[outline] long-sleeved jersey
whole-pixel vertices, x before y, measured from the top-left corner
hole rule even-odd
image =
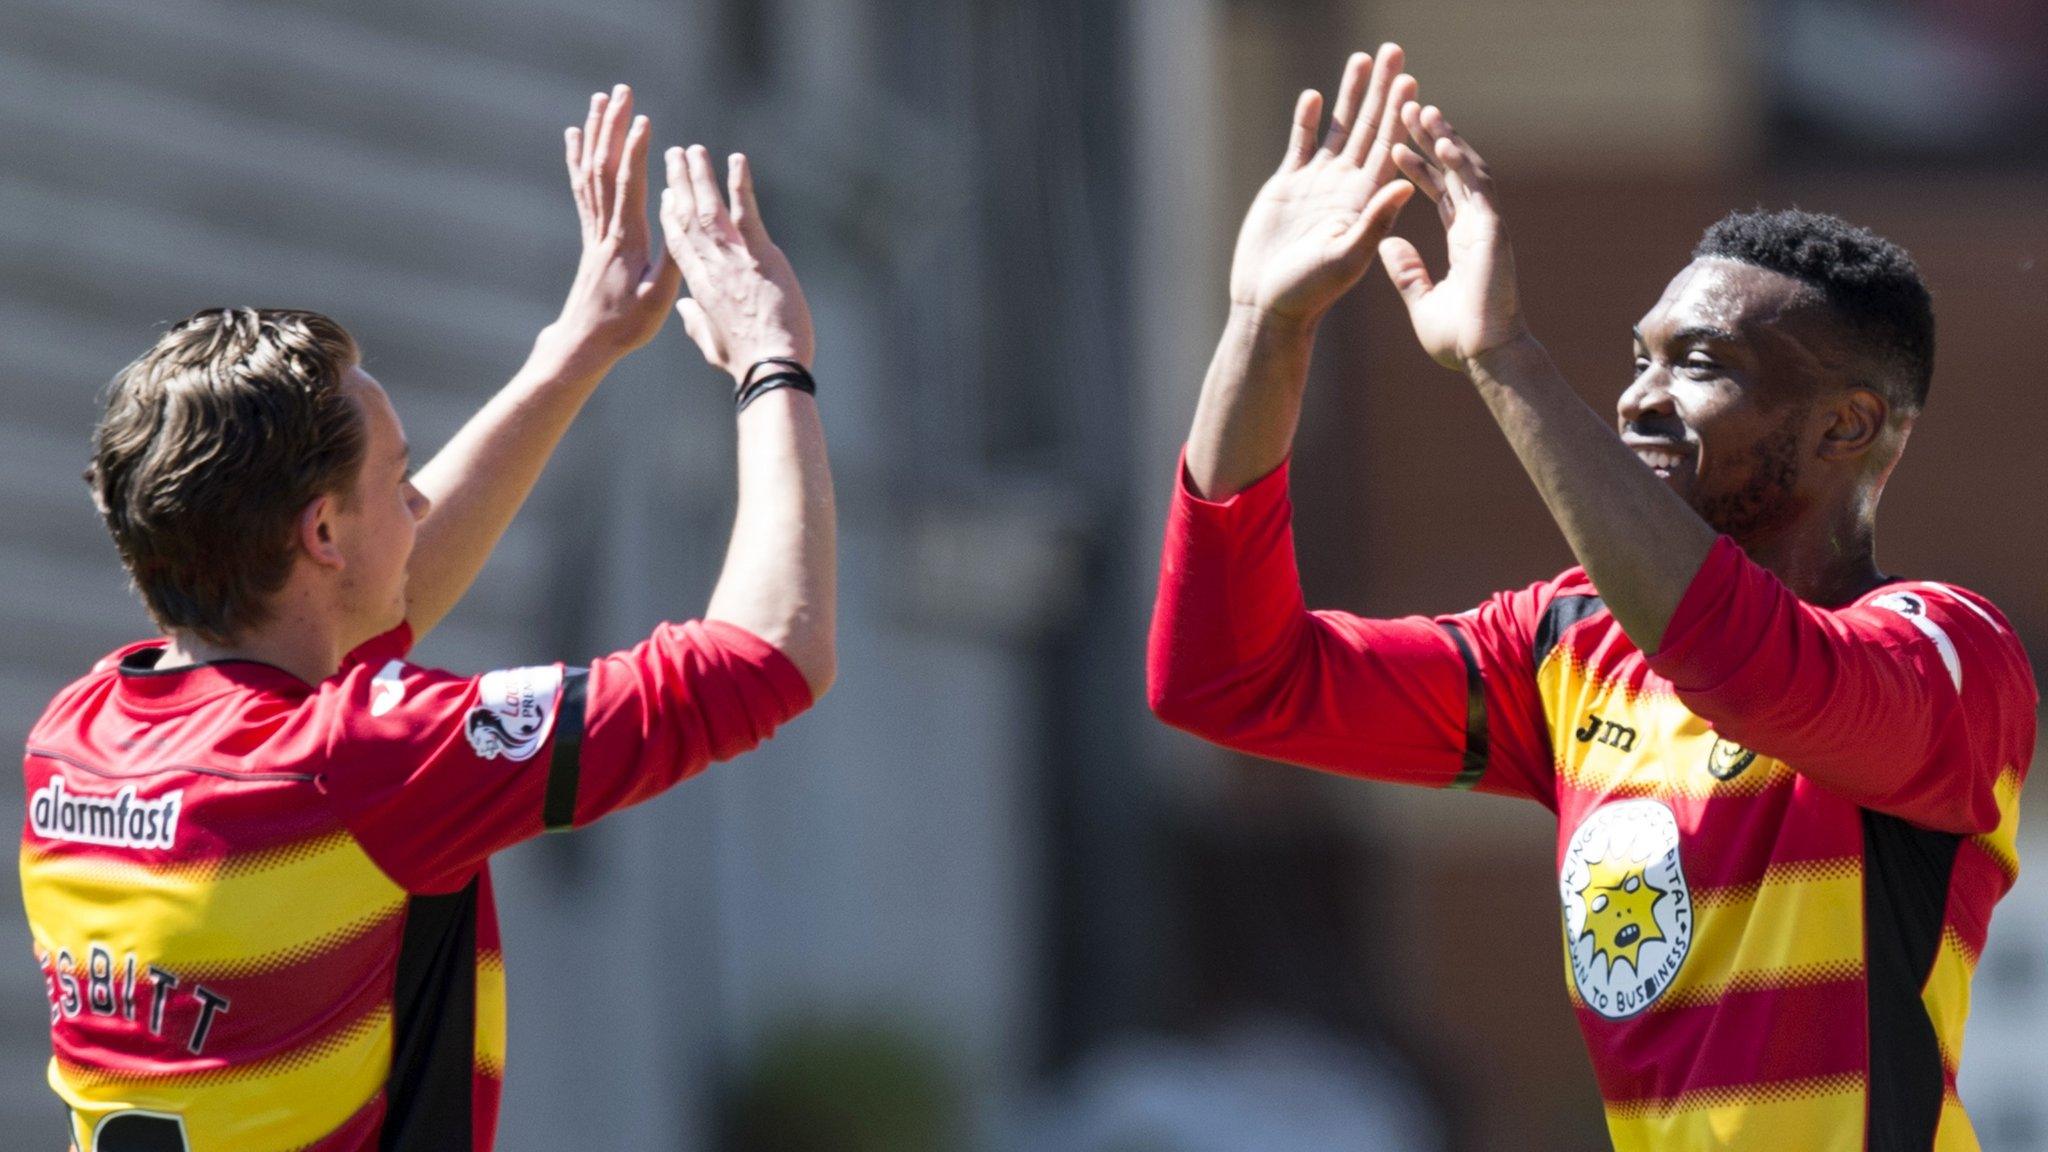
[[[2025,655],[2007,623],[1979,596],[1942,584],[1900,580],[1834,609],[1805,604],[1724,537],[1686,591],[1655,656],[1636,650],[1580,569],[1448,617],[1377,620],[1306,609],[1299,589],[1285,466],[1230,500],[1209,503],[1181,484],[1169,520],[1149,656],[1151,704],[1163,719],[1221,744],[1266,757],[1374,779],[1517,795],[1542,803],[1558,816],[1556,865],[1565,981],[1593,1061],[1616,1149],[1962,1150],[1979,1146],[1954,1089],[1972,978],[1993,906],[2015,881],[2018,798],[2035,740],[2036,693]]]
[[[492,1147],[505,1052],[504,971],[486,858],[548,829],[568,829],[659,793],[709,763],[746,751],[812,702],[800,672],[772,646],[728,624],[664,625],[638,647],[579,668],[553,664],[464,677],[406,663],[410,632],[403,627],[360,648],[336,675],[314,686],[270,665],[238,660],[158,670],[162,640],[120,649],[56,698],[29,736],[20,874],[37,957],[47,981],[53,1046],[49,1082],[72,1112],[72,1141],[81,1152],[280,1151],[481,1152]]]

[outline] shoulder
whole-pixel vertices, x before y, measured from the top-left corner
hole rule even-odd
[[[381,661],[355,664],[321,684],[308,704],[317,713],[327,758],[362,784],[394,774],[408,775],[425,762],[446,757],[523,761],[535,756],[552,728],[555,714],[562,708],[566,677],[564,665],[556,663],[502,669],[475,676],[419,665],[395,656]]]
[[[1582,568],[1574,566],[1540,587],[1540,609],[1536,617],[1532,642],[1534,664],[1540,668],[1551,654],[1567,637],[1612,623],[1612,618],[1592,582]]]
[[[1491,598],[1489,606],[1511,619],[1526,632],[1533,643],[1546,648],[1553,646],[1566,632],[1591,619],[1605,616],[1605,606],[1583,569],[1574,567],[1548,580],[1533,583],[1521,589],[1502,592]]]
[[[2011,624],[2000,610],[1986,597],[1957,585],[1929,580],[1899,580],[1870,591],[1856,601],[1856,606],[1891,611],[1910,620],[1952,617],[1958,620],[1966,620],[1973,629],[1980,627],[1995,635],[2015,636]]]
[[[1931,642],[1959,691],[1972,675],[1988,675],[2030,695],[2035,694],[2030,664],[2018,635],[2007,618],[1987,597],[1956,585],[1932,580],[1901,580],[1879,587],[1859,598],[1846,611],[1877,620],[1908,640],[1916,636]]]
[[[1550,579],[1494,594],[1477,608],[1441,620],[1506,653],[1517,653],[1533,668],[1539,667],[1567,636],[1584,631],[1587,626],[1599,627],[1598,621],[1612,621],[1585,571],[1574,567]]]
[[[31,735],[43,732],[56,722],[95,710],[105,698],[108,690],[118,679],[120,662],[135,652],[165,643],[161,638],[131,642],[105,655],[93,664],[90,670],[55,693],[31,729]]]

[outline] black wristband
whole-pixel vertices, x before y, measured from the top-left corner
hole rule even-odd
[[[735,390],[736,412],[742,412],[755,400],[767,392],[782,388],[793,388],[814,396],[816,389],[815,381],[806,367],[799,361],[791,358],[773,357],[758,361],[747,370]],[[779,369],[757,378],[762,369],[771,367]]]

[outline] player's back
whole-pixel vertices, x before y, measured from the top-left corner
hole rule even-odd
[[[52,1086],[73,1110],[72,1138],[84,1152],[197,1148],[341,1150],[372,1146],[383,1124],[394,1043],[394,993],[407,943],[408,894],[367,856],[330,800],[308,686],[280,669],[244,660],[154,672],[159,646],[137,645],[116,654],[60,695],[31,733],[24,767],[28,811],[20,862],[24,901],[51,1000]]]

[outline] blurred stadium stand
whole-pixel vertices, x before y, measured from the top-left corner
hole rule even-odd
[[[17,742],[46,697],[105,650],[147,631],[78,481],[98,388],[164,324],[217,302],[315,306],[354,328],[422,450],[435,448],[517,365],[568,281],[576,243],[558,136],[596,87],[632,80],[662,140],[754,155],[767,215],[811,291],[843,518],[843,679],[828,702],[766,749],[597,829],[520,848],[497,869],[510,958],[512,1052],[501,1148],[1024,1150],[1123,1140],[1197,1152],[1218,1134],[1152,1123],[1161,1101],[1254,1097],[1274,1060],[1345,1097],[1246,1135],[1277,1151],[1328,1146],[1321,1118],[1387,1115],[1416,1149],[1585,1149],[1604,1141],[1596,1092],[1560,987],[1548,816],[1507,802],[1383,789],[1242,761],[1161,729],[1143,710],[1141,648],[1171,463],[1214,339],[1235,221],[1278,154],[1293,92],[1330,83],[1348,47],[1401,37],[1425,86],[1501,171],[1535,325],[1590,401],[1605,411],[1624,382],[1628,328],[1722,210],[1791,201],[1864,220],[1912,248],[1935,288],[1944,332],[1933,401],[1887,504],[1886,563],[1979,588],[2048,653],[2033,339],[2048,328],[2048,175],[2025,150],[1869,148],[1812,111],[1855,107],[1794,80],[1873,18],[1955,27],[1983,4],[1559,0],[579,0],[9,0],[0,6],[0,486],[0,732]],[[1568,554],[1476,401],[1421,359],[1377,272],[1324,330],[1297,466],[1303,567],[1312,600],[1380,614],[1456,609],[1563,568]],[[590,656],[703,604],[729,526],[731,431],[723,388],[672,330],[606,384],[470,599],[419,654],[457,669]],[[2047,1150],[2048,903],[2031,873],[2001,910],[1980,975],[1963,1090],[1991,1152]],[[55,1137],[59,1115],[41,1080],[45,1008],[22,923],[1,917],[0,1126]],[[886,1107],[923,1117],[861,1137],[849,1116]],[[1805,54],[1772,52],[1785,19],[1810,30]],[[1885,84],[1884,68],[1828,69],[1829,84]],[[2048,860],[2036,815],[2022,855]]]

